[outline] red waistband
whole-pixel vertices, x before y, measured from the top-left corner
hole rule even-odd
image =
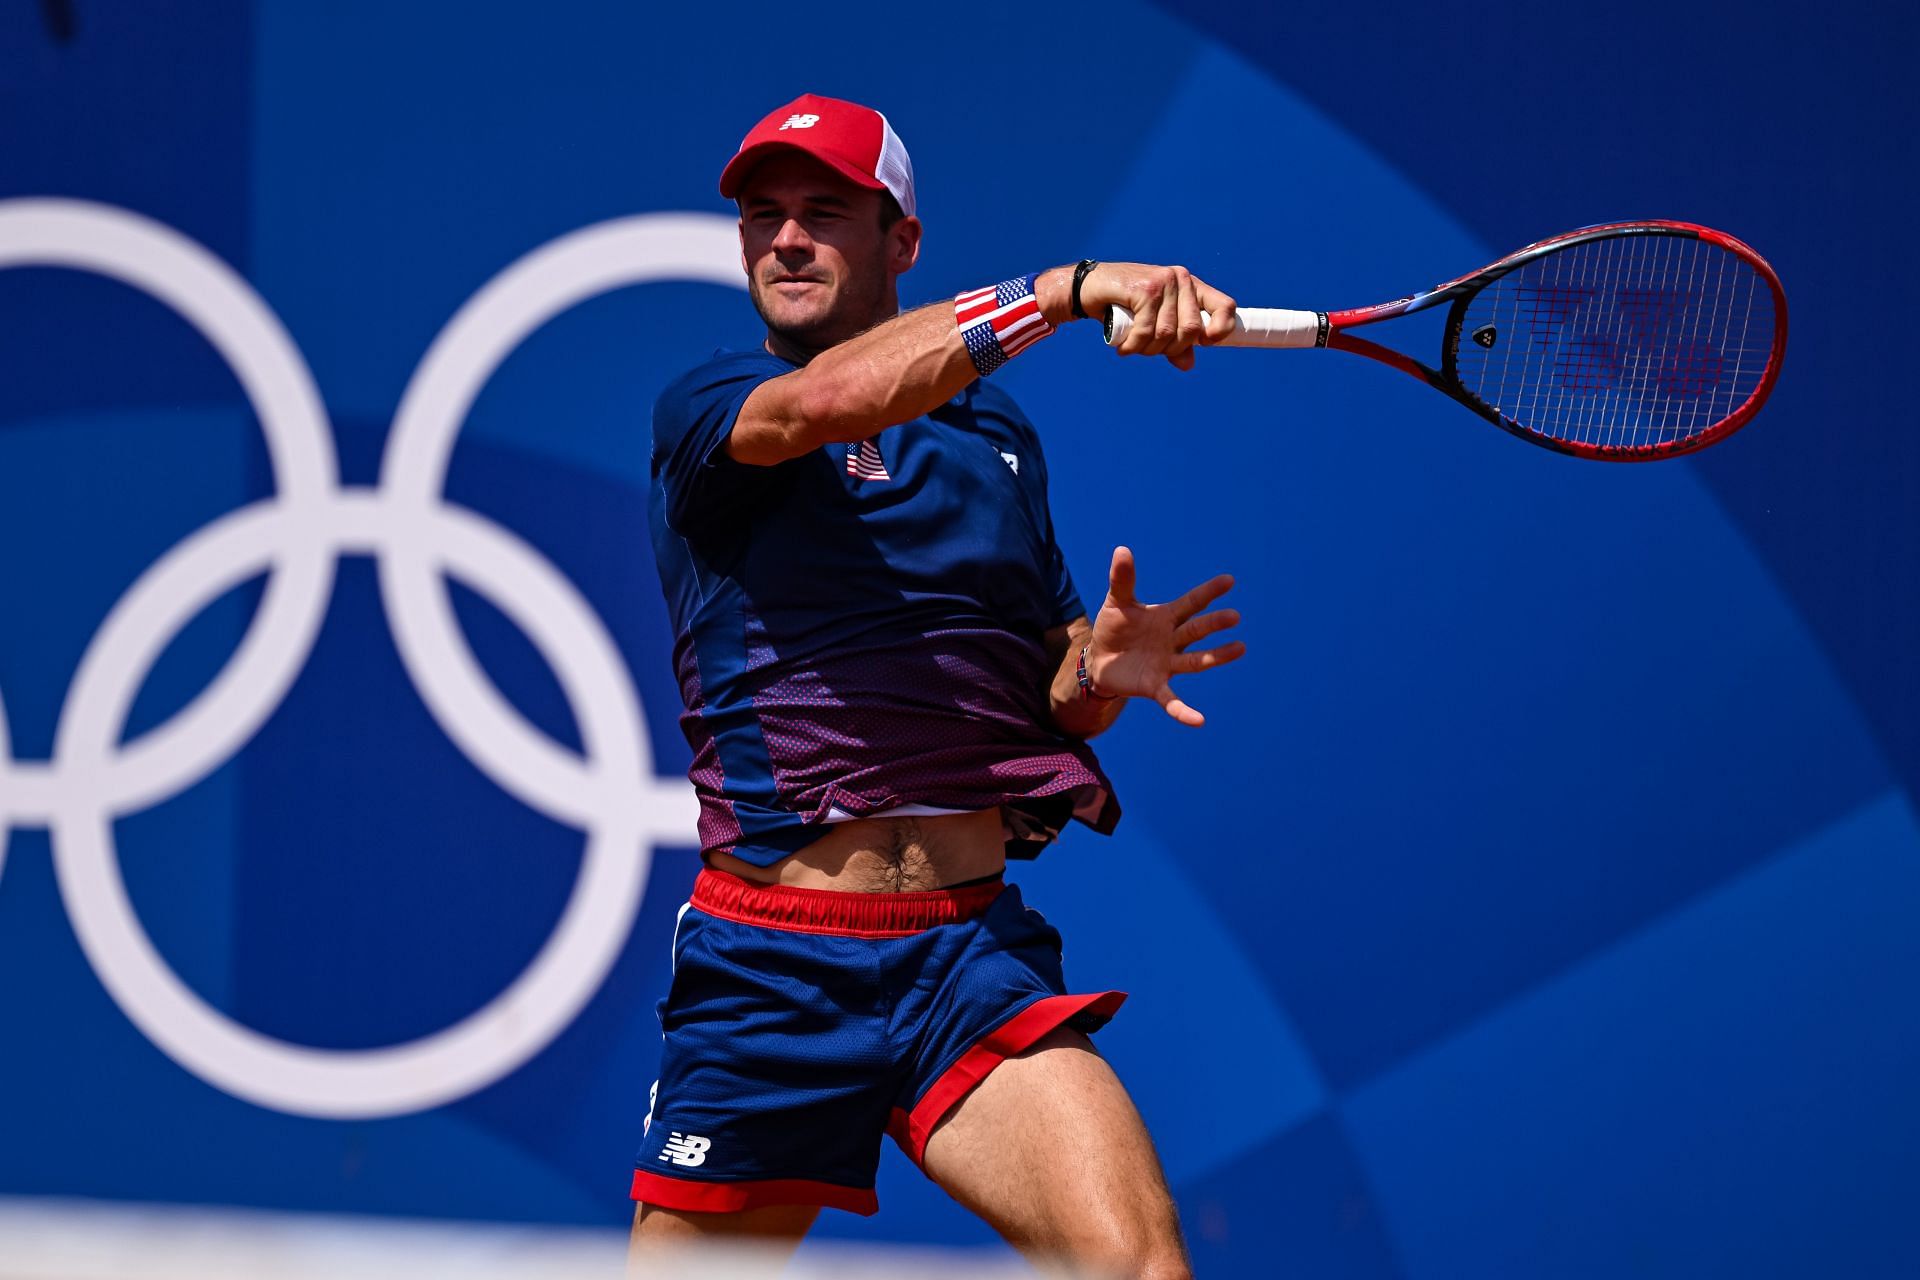
[[[949,890],[889,893],[844,892],[779,885],[759,885],[717,869],[707,868],[698,873],[690,904],[708,915],[743,923],[794,931],[871,938],[905,937],[939,925],[965,922],[983,914],[1006,886],[1000,880]]]

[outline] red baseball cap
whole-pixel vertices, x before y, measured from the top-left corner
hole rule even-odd
[[[915,215],[914,181],[911,163],[905,148],[883,114],[860,104],[807,93],[767,115],[748,133],[720,177],[719,190],[721,197],[734,198],[751,168],[772,151],[786,146],[810,154],[861,186],[890,192],[906,215]]]

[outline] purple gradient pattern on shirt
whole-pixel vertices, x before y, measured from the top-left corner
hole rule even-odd
[[[1042,645],[1008,631],[984,627],[952,627],[906,636],[876,636],[874,643],[786,662],[772,648],[763,629],[749,624],[747,656],[753,687],[751,706],[773,770],[771,805],[727,789],[709,709],[702,702],[693,645],[684,643],[675,656],[688,709],[680,724],[696,754],[690,773],[701,803],[700,833],[703,851],[731,848],[742,839],[741,809],[794,816],[823,833],[832,810],[865,817],[908,802],[970,811],[1006,805],[1009,856],[1034,856],[1076,816],[1101,834],[1110,833],[1120,817],[1110,783],[1089,746],[1050,729],[1049,662]]]
[[[677,641],[672,655],[685,709],[677,721],[694,754],[688,773],[700,800],[698,831],[702,851],[730,848],[742,838],[742,830],[730,804],[711,802],[710,797],[725,797],[726,781],[716,742],[702,710],[704,706],[703,690],[691,636],[683,633]]]

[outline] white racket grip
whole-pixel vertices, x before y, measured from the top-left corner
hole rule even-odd
[[[1272,308],[1242,307],[1235,311],[1235,333],[1211,345],[1270,348],[1311,348],[1320,344],[1325,322],[1320,312]],[[1132,316],[1125,308],[1115,306],[1110,308],[1105,337],[1107,345],[1116,346],[1124,339],[1132,324]],[[1202,311],[1203,324],[1209,319],[1209,313]]]

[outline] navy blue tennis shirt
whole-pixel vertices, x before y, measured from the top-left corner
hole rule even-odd
[[[679,723],[695,755],[688,774],[700,798],[700,844],[764,867],[824,835],[827,823],[888,813],[939,813],[1001,808],[1009,857],[1033,857],[1073,819],[1110,834],[1121,815],[1110,784],[1088,744],[1059,733],[1048,708],[1052,668],[1041,637],[1085,612],[1055,539],[1048,503],[1046,465],[1036,431],[1006,393],[979,380],[933,412],[854,444],[833,443],[769,468],[738,462],[723,447],[741,407],[756,386],[798,367],[764,351],[722,352],[670,385],[654,407],[649,519],[655,559],[676,637],[672,657],[686,709]]]

